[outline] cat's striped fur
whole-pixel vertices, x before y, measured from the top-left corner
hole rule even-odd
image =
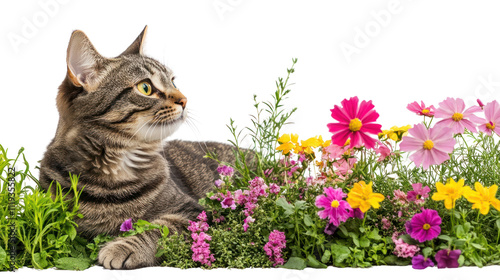
[[[222,144],[173,141],[162,144],[162,140],[176,130],[186,117],[186,98],[173,84],[172,72],[159,62],[143,55],[141,51],[146,28],[126,51],[116,58],[104,58],[95,49],[83,32],[75,30],[71,37],[67,54],[68,74],[58,90],[57,105],[60,116],[56,135],[49,145],[41,163],[40,180],[42,187],[46,189],[54,181],[58,181],[65,190],[70,188],[69,173],[80,174],[79,188],[84,187],[80,200],[80,211],[84,217],[77,220],[78,226],[77,231],[83,236],[90,239],[101,233],[117,235],[121,224],[129,217],[135,222],[140,219],[168,226],[171,232],[182,230],[188,219],[194,220],[203,208],[196,202],[212,187],[217,175],[215,171],[217,166],[215,161],[203,158],[207,150],[215,150],[222,161],[231,161],[233,157],[230,147]],[[106,268],[127,269],[156,265],[160,262],[154,256],[160,234],[157,229],[140,235],[116,239],[101,249],[97,261]],[[150,95],[144,95],[139,88],[145,80],[152,88]]]

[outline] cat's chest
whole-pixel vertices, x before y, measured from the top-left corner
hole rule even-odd
[[[93,172],[111,181],[116,181],[135,180],[151,174],[155,170],[165,170],[167,167],[163,159],[155,150],[136,148],[134,149],[105,149],[98,155],[92,157],[90,165],[91,164]]]

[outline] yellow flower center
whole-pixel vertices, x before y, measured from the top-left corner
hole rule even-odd
[[[423,144],[424,149],[429,150],[430,150],[434,147],[434,143],[430,140],[426,140]]]
[[[331,203],[331,207],[334,208],[338,208],[339,206],[339,202],[337,200],[333,200]]]
[[[361,129],[362,125],[361,121],[357,118],[353,119],[352,119],[349,124],[349,128],[352,132],[359,131]]]
[[[463,119],[463,114],[461,113],[457,113],[459,112],[455,113],[452,115],[452,119],[457,122]]]
[[[426,230],[428,230],[432,227],[427,223],[423,225],[423,229]]]
[[[422,112],[424,114],[426,114],[430,112],[428,109],[423,109]]]
[[[489,130],[493,130],[495,127],[495,123],[494,123],[490,121],[490,122],[486,124],[486,128],[491,129]]]

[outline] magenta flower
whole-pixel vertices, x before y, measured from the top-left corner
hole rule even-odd
[[[450,130],[441,126],[437,127],[436,126],[427,130],[423,124],[416,124],[414,127],[408,130],[410,135],[403,137],[403,141],[400,145],[400,150],[408,152],[415,151],[409,158],[414,162],[416,166],[420,166],[422,164],[424,169],[426,169],[431,165],[440,164],[449,159],[449,155],[453,150],[456,142]]]
[[[120,231],[129,231],[133,229],[132,223],[132,219],[130,218],[126,220],[121,224],[120,229]]]
[[[244,221],[243,228],[245,233],[246,232],[249,226],[249,224],[254,222],[256,220],[250,216],[247,216]]]
[[[319,217],[322,219],[328,218],[330,223],[338,227],[341,222],[345,222],[349,217],[348,211],[352,209],[347,201],[343,200],[347,195],[339,188],[335,188],[329,187],[324,189],[324,193],[327,195],[320,195],[316,197],[315,205],[319,208],[324,208],[324,210],[318,212]]]
[[[428,267],[432,267],[435,265],[430,258],[426,258],[422,255],[417,255],[412,258],[412,268],[415,269],[424,269]]]
[[[459,98],[448,98],[438,104],[440,107],[436,110],[435,117],[438,118],[444,118],[435,125],[441,124],[450,128],[454,134],[458,133],[463,134],[466,127],[470,132],[477,132],[476,125],[472,122],[480,122],[482,118],[479,118],[472,113],[481,112],[481,108],[478,106],[472,106],[465,111],[465,104],[463,100]]]
[[[339,123],[329,123],[328,125],[329,131],[333,133],[331,139],[333,144],[343,147],[347,140],[350,139],[350,148],[355,147],[366,146],[366,148],[370,149],[375,147],[376,140],[369,136],[368,134],[373,134],[377,135],[381,130],[381,125],[373,123],[378,119],[379,115],[373,108],[372,101],[362,101],[358,107],[359,100],[358,97],[353,97],[348,100],[346,98],[341,102],[343,107],[342,108],[336,105],[331,110],[331,116]]]
[[[224,198],[222,202],[221,200],[221,204],[222,208],[230,208],[233,210],[235,210],[236,207],[235,200],[230,191],[227,191],[227,193],[224,197],[224,195],[221,196]]]
[[[231,177],[234,173],[234,169],[231,167],[223,165],[222,165],[217,168],[217,172],[222,176],[224,176]]]
[[[210,244],[206,241],[211,241],[211,236],[205,233],[210,226],[206,223],[207,219],[208,218],[204,210],[197,216],[198,222],[189,221],[190,225],[188,228],[192,233],[191,235],[193,242],[191,247],[192,253],[192,260],[196,262],[209,266],[215,261],[214,255],[210,251]]]
[[[409,191],[407,195],[407,199],[410,201],[414,201],[417,204],[422,204],[425,202],[425,198],[428,198],[430,190],[431,189],[427,186],[426,185],[423,189],[421,183],[415,183],[417,184],[412,184],[413,190],[414,191]]]
[[[420,106],[416,101],[407,105],[407,109],[419,115],[421,115],[429,117],[433,117],[435,112],[433,111],[435,110],[434,106],[430,105],[432,106],[426,107],[422,100]]]
[[[274,194],[278,194],[280,191],[280,186],[276,185],[278,184],[272,183],[269,186],[269,192]]]
[[[268,256],[270,261],[273,262],[273,266],[279,265],[283,265],[284,264],[284,260],[282,254],[282,250],[286,248],[286,237],[284,233],[276,230],[273,230],[269,235],[269,241],[265,244],[263,248],[264,250]]]
[[[482,122],[478,123],[481,124],[478,126],[479,130],[491,136],[493,131],[494,132],[498,135],[500,135],[500,127],[497,125],[500,125],[500,107],[499,103],[495,100],[495,101],[490,102],[485,106],[484,107],[484,111],[486,119],[486,120],[482,119]]]
[[[457,268],[459,267],[458,258],[459,258],[461,254],[461,250],[456,250],[442,249],[436,253],[435,258],[438,264],[437,267],[440,268]]]
[[[429,209],[425,209],[420,213],[414,215],[410,221],[409,233],[412,238],[420,242],[424,242],[436,238],[440,234],[441,230],[440,225],[443,221],[436,210]]]

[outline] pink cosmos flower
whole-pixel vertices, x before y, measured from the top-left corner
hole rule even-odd
[[[438,104],[440,107],[436,110],[435,117],[438,118],[444,118],[435,125],[442,124],[451,129],[454,134],[458,133],[463,134],[466,127],[470,132],[477,132],[475,124],[472,122],[481,122],[481,118],[479,118],[472,113],[481,112],[481,108],[478,106],[472,106],[465,111],[465,104],[463,100],[459,98],[448,98]]]
[[[420,242],[424,242],[436,238],[440,234],[441,230],[440,225],[443,221],[436,210],[428,209],[424,209],[421,213],[415,214],[410,221],[410,226],[406,228],[411,231],[408,232],[412,238]]]
[[[440,164],[449,159],[449,155],[453,150],[456,142],[450,130],[445,128],[442,126],[435,126],[427,130],[423,124],[416,124],[414,127],[408,130],[410,136],[404,136],[399,150],[408,152],[415,151],[409,158],[414,162],[416,166],[420,166],[422,164],[424,169],[426,169],[431,165]]]
[[[433,117],[435,112],[434,111],[435,109],[433,105],[426,107],[422,100],[420,104],[420,106],[416,101],[407,105],[407,109],[419,115],[421,115],[429,117]]]
[[[486,119],[486,120],[482,119],[479,126],[478,125],[479,130],[491,136],[493,131],[494,132],[499,135],[500,135],[500,107],[499,103],[495,100],[495,101],[490,102],[485,106],[484,107],[484,111]]]
[[[324,189],[325,195],[320,195],[316,197],[315,205],[319,208],[324,208],[324,210],[318,212],[319,217],[322,219],[328,218],[330,223],[338,227],[341,222],[345,222],[349,217],[348,211],[352,210],[352,209],[347,201],[343,200],[347,195],[339,188],[335,188],[329,187]]]
[[[371,101],[363,101],[358,105],[359,101],[358,97],[353,97],[348,100],[346,98],[341,102],[343,107],[342,108],[336,105],[331,110],[331,116],[339,123],[329,123],[328,125],[329,131],[333,133],[331,140],[335,144],[342,147],[349,138],[350,140],[350,148],[364,146],[369,149],[374,148],[376,140],[369,136],[368,134],[373,134],[377,135],[381,130],[381,125],[373,123],[378,119],[379,115],[374,109],[373,111],[374,106]]]
[[[420,183],[415,183],[417,184],[412,184],[413,190],[414,191],[409,191],[407,195],[407,199],[410,201],[414,201],[417,204],[422,204],[425,202],[425,198],[428,198],[430,190],[431,189],[427,186],[426,186],[422,188],[422,184]]]
[[[391,153],[391,149],[385,145],[380,141],[377,141],[378,144],[376,149],[375,150],[376,153],[381,155],[377,161],[380,162],[384,160],[385,160],[385,158],[392,155],[394,153]]]

